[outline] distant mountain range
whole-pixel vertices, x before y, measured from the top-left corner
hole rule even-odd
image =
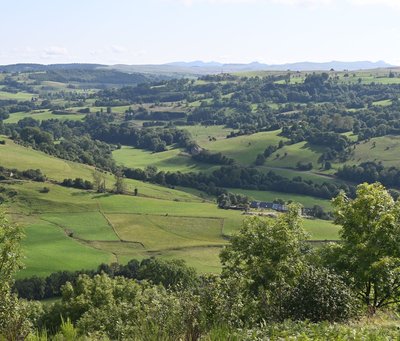
[[[165,64],[129,65],[120,64],[114,65],[92,64],[81,64],[77,63],[44,65],[40,64],[19,64],[0,66],[0,72],[17,72],[38,71],[57,70],[88,69],[92,70],[97,69],[104,69],[115,70],[127,73],[140,73],[157,74],[172,77],[181,77],[185,75],[193,75],[191,76],[220,73],[223,72],[227,73],[257,71],[321,71],[333,69],[337,71],[349,70],[349,71],[370,69],[395,67],[383,61],[374,62],[368,61],[342,62],[338,61],[325,62],[321,63],[311,62],[302,62],[282,64],[266,64],[255,62],[244,64],[210,62],[196,61],[190,62],[174,62]]]
[[[301,62],[282,64],[265,64],[257,62],[253,62],[248,64],[232,64],[234,63],[225,64],[214,62],[209,62],[196,61],[192,62],[177,62],[166,64],[177,67],[196,69],[222,69],[226,72],[251,71],[260,71],[264,70],[269,71],[284,71],[288,70],[295,71],[315,71],[330,70],[332,69],[340,71],[347,70],[356,70],[393,67],[394,66],[382,61],[375,62],[365,61],[345,62],[335,61],[319,63],[315,62]]]
[[[96,69],[100,67],[106,67],[106,65],[99,64],[81,63],[57,64],[43,65],[45,64],[23,63],[19,63],[21,64],[0,65],[0,72],[29,72],[55,70],[92,70]]]

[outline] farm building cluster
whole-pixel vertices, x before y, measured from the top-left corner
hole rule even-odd
[[[280,212],[287,212],[289,207],[285,204],[271,202],[257,201],[253,201],[251,202],[250,203],[250,208],[255,209],[265,209],[274,210]],[[306,208],[302,207],[301,210],[301,215],[306,216],[312,216],[313,214],[313,209],[309,208]]]

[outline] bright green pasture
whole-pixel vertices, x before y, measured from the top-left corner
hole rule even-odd
[[[338,240],[340,227],[336,225],[331,221],[322,220],[318,219],[303,219],[303,225],[305,229],[309,234],[311,240]]]
[[[16,123],[25,118],[29,117],[37,120],[40,121],[52,119],[57,119],[63,121],[68,120],[72,120],[77,121],[81,120],[86,116],[83,114],[74,114],[58,115],[54,114],[48,110],[47,110],[42,111],[24,112],[19,112],[10,114],[9,118],[4,121],[6,123]]]
[[[250,135],[246,135],[207,143],[202,146],[214,152],[221,152],[222,154],[235,160],[240,164],[245,165],[250,165],[254,164],[257,154],[262,153],[268,145],[277,145],[281,139],[286,142],[287,138],[279,136],[280,130],[275,130],[277,131],[263,132]]]
[[[67,89],[67,85],[66,83],[51,81],[43,81],[42,80],[41,85],[45,87],[54,89],[56,90]],[[72,88],[71,90],[73,90]]]
[[[290,201],[297,202],[301,204],[305,207],[311,208],[315,205],[318,205],[324,208],[324,210],[329,211],[331,210],[331,204],[329,200],[324,200],[319,198],[315,198],[310,196],[294,194],[285,193],[270,191],[245,190],[239,189],[227,189],[229,192],[241,194],[245,195],[255,200],[260,201],[272,201],[276,199],[281,199],[285,201]]]
[[[39,96],[37,94],[27,93],[23,92],[13,93],[2,91],[0,91],[0,100],[10,100],[25,101],[29,101],[33,98],[31,97],[35,97]]]
[[[70,213],[67,215],[64,213],[50,213],[42,215],[42,219],[52,223],[63,229],[68,233],[72,233],[75,238],[87,240],[118,241],[119,239],[113,230],[112,226],[108,222],[107,220],[101,212],[86,212],[82,213]]]
[[[132,168],[144,168],[149,165],[156,166],[159,170],[175,172],[179,171],[182,172],[189,172],[193,171],[196,172],[210,169],[210,165],[205,164],[194,161],[190,156],[179,149],[172,149],[162,152],[155,153],[141,149],[134,148],[129,146],[122,146],[121,149],[113,151],[113,156],[117,164]]]
[[[108,263],[113,260],[112,254],[89,247],[70,238],[66,237],[64,231],[55,225],[45,221],[39,221],[36,223],[25,227],[24,231],[26,236],[22,244],[23,248],[25,269],[19,272],[18,277],[39,276],[44,276],[56,271],[67,270],[75,270],[96,268],[101,262]]]
[[[281,176],[291,179],[295,177],[300,177],[304,180],[310,180],[316,183],[321,184],[325,182],[330,183],[341,183],[340,181],[333,177],[328,172],[317,169],[312,171],[302,171],[290,168],[284,168],[264,166],[258,166],[257,169],[261,170],[266,172],[271,171]]]
[[[221,125],[210,126],[196,125],[191,126],[183,126],[178,129],[184,129],[190,132],[193,139],[201,146],[207,148],[206,145],[210,143],[210,138],[214,138],[217,140],[224,140],[226,137],[233,129],[229,128],[225,128],[225,127]]]
[[[88,166],[56,158],[42,152],[16,144],[8,138],[0,137],[6,141],[6,145],[0,145],[0,159],[1,166],[8,168],[15,168],[21,170],[30,169],[41,169],[43,173],[50,178],[56,180],[62,180],[66,178],[72,178],[79,177],[88,179],[91,178],[93,168]]]
[[[220,247],[226,244],[228,236],[238,231],[245,216],[239,211],[217,209],[216,203],[188,201],[163,200],[152,198],[97,193],[61,187],[50,183],[46,184],[51,190],[47,193],[39,193],[44,184],[24,181],[2,184],[17,191],[17,195],[8,205],[11,216],[25,228],[26,234],[23,247],[26,256],[26,269],[20,276],[43,275],[63,269],[70,270],[94,268],[101,263],[114,261],[125,262],[133,258],[141,259],[152,256],[156,256],[169,259],[175,257],[186,259],[189,265],[195,266],[200,271],[219,272],[218,254]],[[305,229],[311,233],[311,239],[334,239],[335,229],[328,222],[305,220]]]
[[[148,251],[152,251],[168,249],[174,249],[188,247],[210,245],[220,245],[225,242],[222,237],[222,227],[223,221],[217,218],[187,217],[178,217],[135,214],[108,214],[108,217],[122,240],[139,243]]]
[[[94,168],[89,166],[56,158],[42,152],[16,144],[11,140],[0,136],[6,140],[6,145],[0,145],[0,165],[7,168],[22,170],[31,169],[41,169],[44,174],[50,179],[60,181],[66,178],[81,178],[92,181],[92,175]],[[130,179],[126,179],[127,189],[132,192],[137,187],[139,196],[152,197],[169,200],[190,201],[200,201],[201,199],[191,194],[152,184]],[[111,189],[115,181],[113,176],[105,172],[106,186]]]
[[[392,100],[387,99],[385,100],[377,101],[372,103],[373,105],[378,106],[388,106],[392,105]]]
[[[350,164],[359,164],[363,162],[370,161],[378,162],[381,161],[383,165],[390,167],[391,166],[400,167],[400,159],[399,155],[400,147],[400,136],[385,136],[373,138],[368,141],[363,141],[357,144],[351,155],[350,159],[345,163]]]
[[[223,247],[215,246],[209,246],[205,247],[196,247],[167,250],[163,251],[162,253],[158,252],[150,253],[157,257],[161,257],[164,259],[184,259],[188,265],[192,266],[197,269],[198,273],[219,273],[221,270],[221,265],[219,259],[219,255]]]
[[[318,160],[324,151],[324,147],[312,146],[305,141],[294,144],[285,146],[277,150],[277,151],[267,158],[265,165],[271,167],[292,168],[296,168],[297,162],[311,162],[314,168],[319,168]]]
[[[350,131],[348,132],[347,132],[340,134],[348,138],[350,141],[355,142],[358,140],[358,135],[353,133],[354,132]]]

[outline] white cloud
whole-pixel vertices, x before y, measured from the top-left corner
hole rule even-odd
[[[64,47],[54,46],[49,47],[44,49],[44,54],[48,56],[64,56],[68,54],[68,50]]]

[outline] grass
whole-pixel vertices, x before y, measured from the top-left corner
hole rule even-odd
[[[179,148],[171,148],[167,151],[156,153],[123,145],[121,148],[113,152],[113,156],[118,164],[133,168],[144,168],[149,165],[156,166],[159,170],[175,172],[197,172],[202,171],[209,172],[219,167],[194,161],[189,155]],[[194,140],[201,146],[207,149],[210,147],[214,148],[216,141],[210,141],[213,137],[218,142],[225,143],[226,137],[232,130],[219,126],[206,126],[197,125],[193,126],[183,126],[179,128],[187,130],[191,133]]]
[[[52,119],[57,119],[62,121],[67,120],[72,120],[77,121],[81,120],[86,116],[83,114],[75,114],[57,115],[48,110],[44,110],[40,111],[24,112],[19,112],[10,114],[9,118],[3,121],[6,123],[16,123],[25,118],[29,117],[37,120],[40,121]]]
[[[225,127],[221,125],[210,126],[196,125],[191,126],[182,126],[178,128],[184,129],[190,132],[194,140],[201,146],[206,146],[210,142],[210,138],[214,138],[217,140],[224,140],[226,137],[233,129],[229,128],[225,128]]]
[[[311,208],[315,205],[321,206],[324,210],[329,211],[331,210],[331,204],[329,200],[325,200],[318,198],[316,198],[309,196],[292,194],[270,191],[245,190],[241,189],[227,189],[229,192],[241,194],[245,195],[255,200],[260,201],[272,201],[276,199],[282,199],[286,201],[290,201],[289,200],[300,203],[305,207]]]
[[[281,139],[286,142],[287,138],[279,136],[280,130],[275,130],[277,131],[263,132],[250,135],[246,135],[228,139],[218,140],[214,142],[209,142],[202,145],[202,147],[206,148],[214,152],[219,152],[228,157],[232,158],[242,165],[250,165],[254,164],[257,154],[262,153],[268,145],[277,145]]]
[[[148,251],[158,251],[166,249],[175,249],[195,246],[214,245],[218,245],[225,243],[222,237],[222,224],[220,219],[216,219],[197,217],[177,217],[150,215],[130,214],[108,214],[109,218],[122,240],[139,243]]]
[[[389,167],[391,166],[400,167],[400,161],[398,152],[400,147],[400,136],[385,136],[373,138],[366,142],[361,142],[357,144],[351,155],[350,159],[345,163],[350,164],[358,164],[362,162],[371,161],[377,162],[381,161],[383,165]],[[334,165],[338,167],[343,165]]]
[[[90,166],[84,165],[77,163],[56,158],[42,152],[16,144],[12,140],[0,136],[1,139],[5,139],[6,145],[0,145],[0,154],[1,166],[8,168],[21,170],[32,169],[40,169],[50,180],[61,181],[67,178],[82,178],[91,181],[94,168]],[[189,201],[201,201],[201,199],[191,194],[147,183],[144,183],[136,180],[126,179],[127,189],[132,192],[136,187],[139,192],[139,196],[152,197],[170,200]],[[112,188],[114,181],[112,174],[106,173],[105,175],[107,188]]]
[[[150,165],[155,166],[160,170],[175,172],[179,171],[181,172],[202,171],[207,170],[211,167],[209,165],[200,163],[193,160],[190,156],[179,149],[172,149],[162,152],[155,153],[148,151],[127,146],[122,146],[120,149],[113,151],[113,156],[117,163],[117,164],[132,168],[144,168]]]
[[[187,249],[167,250],[161,253],[155,252],[151,255],[160,256],[165,259],[184,259],[187,263],[196,268],[198,272],[203,273],[219,273],[221,270],[221,265],[219,259],[219,254],[222,248],[218,247],[209,246],[207,247],[194,247]]]
[[[43,173],[52,179],[60,181],[66,178],[73,178],[77,177],[86,178],[91,178],[93,168],[88,166],[56,158],[42,152],[16,144],[11,140],[4,137],[0,137],[6,141],[6,145],[0,145],[0,152],[1,166],[8,168],[14,168],[22,170],[29,169],[41,169]]]
[[[310,180],[316,183],[321,184],[325,182],[328,183],[341,183],[340,181],[333,177],[328,173],[320,173],[320,170],[306,171],[302,171],[290,168],[284,168],[264,166],[259,166],[258,169],[266,172],[271,171],[281,176],[291,179],[295,177],[300,177],[304,180]]]
[[[332,221],[321,220],[317,219],[304,219],[303,224],[305,229],[310,235],[312,240],[336,240],[339,238],[339,234],[340,226],[334,225]]]
[[[25,228],[26,239],[22,243],[25,257],[24,262],[26,268],[19,272],[18,277],[39,276],[44,276],[56,271],[65,270],[75,270],[95,268],[102,262],[108,263],[113,260],[112,255],[101,250],[97,250],[82,244],[70,238],[66,237],[64,232],[54,224],[44,221],[40,221]]]
[[[2,91],[0,91],[0,100],[8,100],[27,101],[31,101],[32,97],[36,97],[39,95],[35,94],[22,92],[13,93]]]
[[[19,276],[30,276],[34,274],[41,276],[60,270],[92,269],[104,262],[125,262],[133,258],[141,259],[153,256],[169,259],[176,257],[185,259],[190,266],[194,266],[199,272],[218,272],[220,268],[218,256],[221,247],[227,243],[227,238],[238,231],[244,218],[240,211],[218,209],[215,203],[203,199],[198,191],[189,190],[185,191],[177,190],[133,180],[126,180],[129,189],[138,188],[139,196],[104,194],[62,187],[51,183],[39,183],[20,181],[3,184],[17,191],[17,196],[8,203],[8,209],[14,220],[25,227],[26,235],[23,246],[26,257],[26,268]],[[80,178],[92,180],[92,167],[55,158],[35,150],[21,146],[6,138],[6,145],[0,145],[1,165],[10,168],[25,169],[29,168],[42,169],[49,179],[60,181],[66,178]],[[281,139],[278,135],[279,131],[256,134],[227,140],[223,138],[223,127],[215,128],[210,131],[202,127],[197,127],[197,138],[206,145],[219,146],[220,150],[227,148],[226,141],[230,142],[231,155],[236,152],[235,148],[250,141],[252,149],[264,149],[267,143],[276,143]],[[337,228],[329,222],[314,220],[305,220],[305,227],[313,239],[324,240],[337,238]],[[303,202],[306,207],[318,203],[325,208],[329,203],[321,200],[303,196],[285,195],[279,193],[254,191],[252,196],[263,199],[279,197]],[[142,155],[146,162],[154,161],[157,154]],[[114,180],[111,174],[105,174],[109,189]],[[213,142],[208,141],[208,136],[218,136],[222,139]],[[246,155],[238,153],[236,159],[246,162]],[[49,193],[39,193],[43,186],[50,187]],[[161,163],[168,159],[159,159]],[[131,159],[138,159],[137,155]]]
[[[43,276],[55,271],[62,270],[92,269],[101,263],[114,261],[125,262],[133,258],[141,259],[153,256],[169,259],[176,257],[185,259],[189,265],[194,266],[201,272],[218,272],[220,268],[218,254],[221,247],[227,243],[226,237],[238,231],[244,218],[240,211],[224,210],[218,209],[215,203],[195,201],[178,202],[179,201],[121,195],[100,194],[67,188],[52,184],[46,184],[51,190],[47,193],[39,193],[44,184],[23,181],[1,184],[17,191],[17,196],[8,203],[8,210],[15,221],[25,227],[26,238],[23,243],[26,268],[19,276],[23,277],[35,274]],[[305,229],[311,233],[313,239],[334,239],[336,229],[330,222],[305,220]]]
[[[392,100],[387,99],[385,100],[377,101],[372,103],[373,105],[378,106],[388,106],[392,105]]]
[[[71,213],[66,216],[65,213],[54,213],[42,215],[42,219],[50,222],[71,233],[76,238],[87,240],[117,241],[119,241],[119,239],[106,219],[101,212],[85,212],[83,213]]]
[[[321,147],[313,146],[304,141],[294,144],[285,146],[277,150],[277,151],[267,158],[266,165],[270,167],[291,168],[296,168],[297,162],[311,162],[315,168],[318,166],[318,160],[325,148]]]

